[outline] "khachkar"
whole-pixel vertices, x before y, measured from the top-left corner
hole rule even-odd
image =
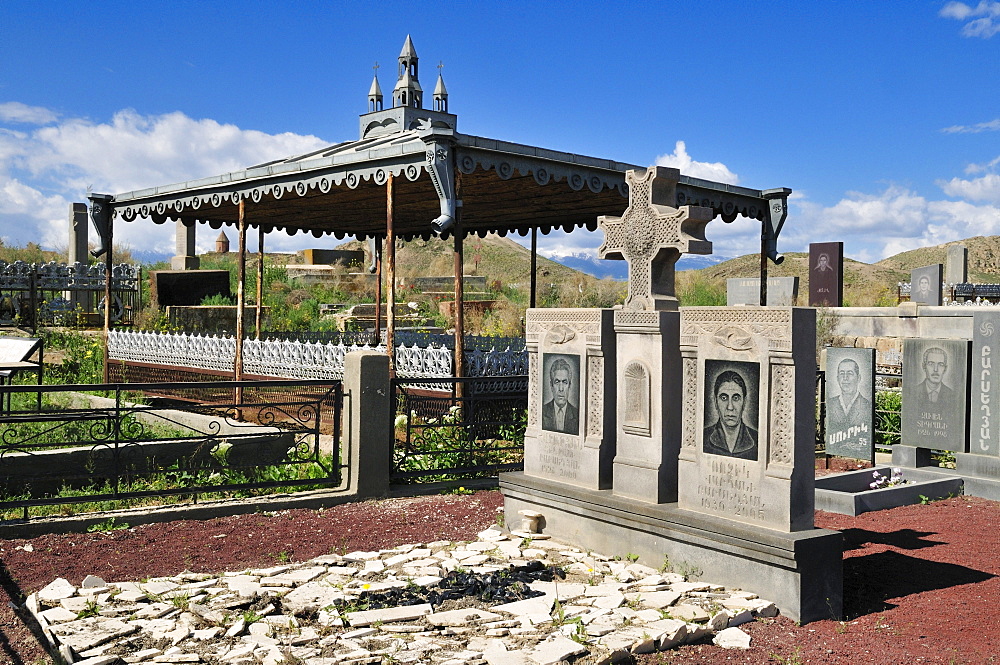
[[[677,461],[680,437],[680,411],[670,406],[680,404],[680,359],[678,353],[678,303],[674,290],[674,265],[682,253],[711,254],[711,243],[704,239],[704,227],[712,218],[712,209],[689,206],[674,208],[665,203],[676,201],[675,189],[680,173],[676,168],[652,167],[643,174],[629,170],[626,175],[630,196],[629,206],[621,217],[600,217],[597,221],[607,237],[598,252],[602,258],[625,259],[629,265],[629,291],[623,308],[614,312],[616,340],[618,414],[616,450],[613,466],[613,493],[652,504],[677,501]]]

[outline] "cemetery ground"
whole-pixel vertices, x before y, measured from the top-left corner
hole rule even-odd
[[[725,650],[709,644],[696,644],[636,657],[640,665],[699,663],[942,663],[991,663],[1000,652],[1000,538],[1000,504],[968,496],[849,517],[818,512],[816,525],[844,532],[845,621],[818,621],[800,627],[786,618],[760,619],[740,627],[753,638],[749,650]],[[341,505],[321,510],[295,510],[194,521],[186,520],[128,528],[109,523],[107,530],[0,541],[3,596],[0,600],[0,661],[20,665],[40,665],[49,661],[20,608],[25,596],[61,576],[78,585],[87,574],[113,581],[143,580],[187,571],[219,573],[307,560],[316,556],[442,540],[473,540],[482,529],[494,525],[502,497],[498,491],[481,491],[474,494],[401,498]]]

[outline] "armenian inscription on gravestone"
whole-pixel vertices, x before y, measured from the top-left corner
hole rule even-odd
[[[760,278],[728,278],[727,283],[727,306],[744,305],[758,305],[760,301]],[[794,306],[798,293],[798,277],[772,277],[767,280],[768,289],[767,298],[767,306]]]
[[[831,307],[842,307],[843,277],[843,242],[828,242],[826,243],[810,243],[809,248],[809,305],[816,307],[824,306]]]
[[[613,400],[605,400],[605,392],[614,395],[615,375],[613,321],[612,310],[592,309],[528,309],[526,316],[526,333],[529,358],[529,391],[528,420],[525,437],[525,474],[546,478],[592,489],[605,489],[611,486],[611,466],[615,450],[615,406]]]
[[[862,348],[827,348],[825,381],[826,407],[825,412],[826,454],[862,460],[874,461],[874,398],[875,350]]]
[[[966,452],[968,402],[967,398],[969,342],[965,340],[909,338],[904,340],[902,415],[902,444],[931,449]]]
[[[781,531],[798,531],[813,528],[815,405],[815,310],[806,308],[693,308],[681,310],[681,335],[683,418],[678,477],[679,508]]]
[[[971,383],[970,438],[969,453],[1000,457],[1000,313],[992,312],[974,312],[973,317],[972,378]]]
[[[942,279],[942,264],[936,264],[911,270],[911,282],[910,301],[918,304],[931,305],[942,305],[941,287]]]

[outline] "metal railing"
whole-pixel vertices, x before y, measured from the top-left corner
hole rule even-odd
[[[527,376],[522,376],[428,379],[393,379],[396,432],[391,480],[397,483],[428,482],[464,478],[495,477],[499,472],[523,470],[524,436],[527,419]]]
[[[11,407],[0,414],[0,511],[6,519],[72,511],[73,504],[86,504],[83,510],[102,510],[174,502],[184,497],[259,496],[275,489],[289,490],[338,486],[342,480],[339,441],[343,395],[340,381],[224,381],[188,383],[0,386],[0,397],[10,397]],[[41,410],[35,405],[38,393],[43,397]]]

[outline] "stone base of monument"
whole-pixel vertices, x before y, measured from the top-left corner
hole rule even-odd
[[[962,478],[924,478],[908,471],[904,475],[907,483],[872,490],[873,473],[877,472],[880,476],[889,477],[892,469],[885,466],[828,475],[815,480],[815,509],[854,516],[864,513],[920,503],[925,500],[935,500],[962,493]]]
[[[954,453],[956,469],[940,468],[932,458],[932,450],[898,444],[892,447],[893,453],[892,459],[893,465],[903,469],[905,477],[919,479],[947,478],[952,479],[960,479],[963,484],[962,494],[984,498],[995,501],[1000,501],[1000,457],[963,453]]]
[[[541,512],[538,526],[542,533],[609,556],[638,555],[639,561],[656,569],[667,563],[675,570],[696,575],[711,582],[744,589],[774,602],[784,615],[803,623],[816,620],[841,618],[843,589],[842,536],[839,532],[820,529],[789,533],[760,528],[676,508],[676,504],[652,504],[614,495],[610,490],[589,490],[513,472],[499,476],[507,522],[518,525],[520,509]]]

